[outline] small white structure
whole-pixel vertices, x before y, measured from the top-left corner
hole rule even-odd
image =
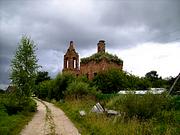
[[[167,90],[164,88],[151,88],[149,92],[153,93],[154,94],[161,94]]]
[[[79,111],[79,113],[81,116],[85,116],[86,114],[87,113],[83,110]]]
[[[118,112],[114,110],[108,110],[106,111],[108,115],[119,115],[119,112]]]
[[[91,112],[102,113],[104,112],[104,110],[102,106],[101,107],[100,103],[97,103],[96,106],[95,104],[91,110]]]
[[[122,90],[119,91],[118,94],[131,94],[129,93],[137,94],[141,94],[139,95],[143,94],[147,94],[145,93],[149,92],[153,94],[161,94],[167,90],[164,88],[152,88],[149,90],[138,90],[134,91]]]

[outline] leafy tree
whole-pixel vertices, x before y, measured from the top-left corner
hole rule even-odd
[[[70,73],[65,73],[61,74],[58,74],[54,81],[54,85],[53,92],[54,97],[52,98],[56,98],[54,99],[59,100],[64,97],[64,94],[69,84],[76,79],[74,75]]]
[[[41,98],[42,99],[48,98],[51,99],[53,98],[53,92],[52,94],[54,85],[54,80],[46,80],[44,81],[39,83],[37,89],[36,93],[37,97]]]
[[[127,87],[132,90],[147,90],[150,86],[151,88],[151,83],[148,79],[142,78],[138,78],[140,77],[130,74],[129,74],[126,76],[128,81],[127,83]]]
[[[50,80],[51,79],[50,76],[49,76],[47,71],[39,71],[38,73],[37,71],[37,75],[36,82],[35,80],[36,85],[40,83],[41,82],[45,81],[46,80]]]
[[[111,69],[109,70],[104,72],[98,73],[96,77],[94,77],[93,82],[94,85],[98,87],[103,93],[115,93],[121,90],[129,90],[127,89],[136,90],[145,90],[153,86],[150,80],[146,78],[139,78],[139,77],[122,71],[117,69]],[[161,84],[158,82],[157,80],[158,84]]]
[[[158,71],[151,71],[147,73],[146,73],[145,77],[152,81],[159,79],[157,72]]]
[[[142,77],[141,79],[140,77],[140,80],[138,84],[139,89],[142,90],[146,90],[152,87],[152,86],[151,82],[147,79]]]
[[[2,94],[6,92],[2,89],[0,89],[0,94]]]
[[[41,82],[37,85],[37,89],[35,93],[39,98],[41,98],[46,99],[44,98],[53,99],[59,100],[63,98],[64,98],[64,94],[67,89],[68,85],[77,78],[72,74],[70,73],[64,73],[62,74],[58,74],[55,79],[49,80],[45,80]]]
[[[48,87],[46,88],[49,88],[48,85],[49,83],[48,82],[51,78],[50,77],[49,75],[48,77],[48,72],[44,71],[39,71],[38,70],[37,75],[35,82],[36,87],[34,91],[34,93],[37,97],[41,98],[45,98],[40,96],[42,95],[42,87],[43,86],[45,86],[44,85]],[[42,82],[46,82],[46,83],[41,84]],[[52,90],[49,89],[45,89],[50,91]],[[45,85],[47,82],[48,84],[46,85]],[[43,89],[44,88],[46,87],[43,87]]]
[[[158,76],[157,71],[151,71],[147,73],[146,72],[145,79],[146,79],[151,82],[151,86],[154,87],[167,87],[166,84],[167,86],[166,81],[167,80],[163,80],[161,76],[160,78],[159,75]]]
[[[15,55],[11,62],[11,73],[10,78],[12,81],[13,86],[17,88],[16,89],[15,93],[20,102],[24,97],[24,99],[30,97],[33,91],[33,87],[34,88],[37,71],[37,70],[39,67],[37,63],[38,60],[37,59],[35,54],[36,48],[36,47],[33,41],[29,38],[25,36],[23,36],[16,51]]]
[[[112,93],[116,92],[115,93],[119,91],[120,90],[125,89],[127,88],[127,84],[128,82],[126,73],[120,70],[116,69],[111,69],[105,72],[98,73],[94,78],[93,81],[94,85],[98,87],[98,89],[99,89],[104,93]]]
[[[76,80],[74,81],[68,85],[66,92],[65,90],[65,94],[68,98],[68,96],[73,97],[77,98],[75,99],[82,98],[84,96],[91,95],[91,96],[96,94],[97,92],[96,93],[96,88],[94,87],[89,87],[91,86],[87,83],[82,81],[78,81]]]

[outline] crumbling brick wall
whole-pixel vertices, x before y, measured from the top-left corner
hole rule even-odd
[[[122,70],[123,64],[121,65],[119,65],[113,62],[107,62],[106,59],[104,59],[98,62],[94,61],[90,61],[90,62],[85,64],[81,63],[80,66],[80,74],[85,75],[91,80],[96,74],[102,71],[105,71],[112,68],[116,68]]]

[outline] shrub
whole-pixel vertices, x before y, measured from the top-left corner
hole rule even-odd
[[[51,98],[55,98],[57,101],[63,98],[64,98],[64,94],[67,89],[68,85],[73,81],[75,80],[75,76],[73,74],[69,73],[65,73],[61,74],[58,74],[54,81],[53,94],[54,96]]]
[[[40,98],[45,99],[46,97],[50,97],[51,99],[51,92],[53,88],[53,80],[47,80],[49,81],[44,81],[39,83],[38,88],[37,86],[38,90],[36,91],[36,95]]]
[[[5,108],[7,113],[10,115],[14,114],[18,114],[17,113],[22,111],[23,109],[23,105],[22,105],[24,101],[22,103],[22,100],[19,104],[19,101],[14,94],[11,93],[11,94],[6,95],[6,98],[3,102]]]
[[[119,91],[119,90],[126,89],[128,80],[127,81],[126,73],[120,70],[116,69],[112,69],[108,70],[109,71],[99,73],[94,77],[93,81],[94,85],[98,87],[102,92],[103,93],[115,93]]]
[[[30,99],[24,104],[24,106],[23,110],[29,112],[33,112],[37,111],[37,104],[34,100]]]
[[[82,98],[82,96],[93,95],[97,94],[96,93],[96,91],[95,87],[90,87],[89,84],[81,81],[74,81],[70,84],[69,85],[66,92],[65,93],[66,96],[72,96],[76,98]]]
[[[100,101],[107,101],[115,97],[116,96],[118,96],[118,94],[109,94],[97,93],[96,95],[96,99]]]
[[[32,118],[34,113],[30,113],[26,111],[18,112],[17,114],[9,115],[7,112],[7,110],[0,108],[0,135],[16,135],[20,134],[20,132],[24,127]],[[1,102],[0,104],[2,105]]]
[[[172,105],[173,105],[175,110],[180,110],[180,96],[173,96],[172,99]]]
[[[55,79],[51,80],[48,80],[41,82],[37,85],[37,89],[35,93],[39,98],[44,99],[54,99],[58,101],[59,100],[63,98],[64,98],[64,94],[69,84],[76,78],[73,74],[69,73],[64,73],[62,74],[58,74]]]
[[[17,114],[19,112],[24,112],[22,111],[27,112],[35,112],[37,109],[37,105],[35,101],[30,98],[23,99],[23,103],[22,100],[19,104],[19,100],[12,95],[7,98],[6,99],[3,104],[5,108],[5,111],[10,115]]]
[[[147,119],[151,118],[163,110],[169,110],[172,108],[171,103],[170,97],[167,97],[166,94],[159,95],[155,95],[150,93],[148,93],[144,95],[137,95],[130,93],[131,94],[123,95],[122,95],[115,97],[107,103],[107,106],[110,108],[117,110],[121,112],[125,112],[126,116],[130,117],[137,117],[141,119]]]

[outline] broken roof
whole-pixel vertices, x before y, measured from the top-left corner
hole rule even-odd
[[[122,61],[119,57],[118,59],[118,56],[110,54],[106,52],[102,52],[100,53],[96,53],[90,56],[85,58],[81,58],[81,63],[85,64],[91,62],[89,61],[94,61],[98,63],[99,62],[104,59],[108,61],[109,62],[113,62],[119,65],[123,64],[123,59]]]

